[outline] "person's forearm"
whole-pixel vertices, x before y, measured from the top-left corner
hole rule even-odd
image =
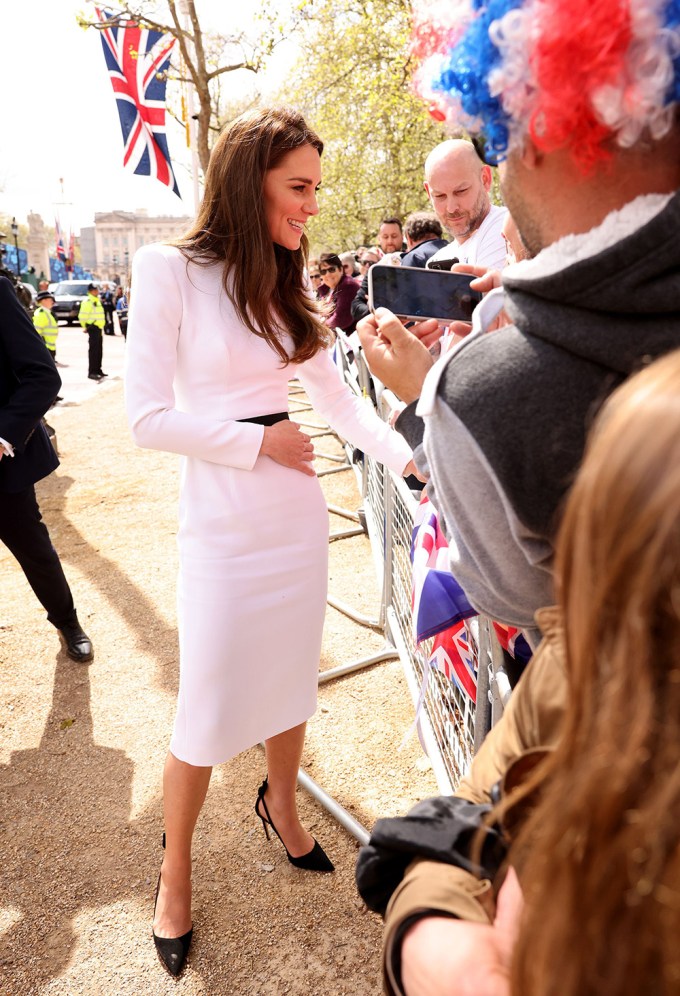
[[[487,879],[481,880],[460,868],[432,861],[418,860],[411,864],[398,888],[394,892],[385,916],[385,931],[383,949],[383,967],[386,992],[392,996],[404,996],[401,980],[401,943],[406,932],[418,919],[428,916],[445,916],[487,925],[493,920],[493,904],[491,884]]]

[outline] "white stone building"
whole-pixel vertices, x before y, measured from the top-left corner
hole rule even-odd
[[[93,269],[100,279],[111,281],[118,277],[125,284],[132,257],[137,249],[146,244],[173,239],[186,231],[193,219],[188,216],[179,217],[169,216],[149,216],[145,209],[138,209],[134,212],[117,211],[95,213],[94,238],[95,257]]]

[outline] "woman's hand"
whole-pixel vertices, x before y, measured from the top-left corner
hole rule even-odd
[[[314,458],[314,451],[310,436],[302,432],[298,424],[293,421],[286,419],[265,428],[259,455],[268,456],[276,462],[282,465],[301,472],[309,476],[317,476],[311,462]]]
[[[402,473],[402,477],[414,476],[425,485],[427,483],[427,479],[422,476],[415,463],[412,459],[404,469]]]
[[[487,925],[455,919],[432,916],[421,918],[405,933],[401,948],[402,985],[407,996],[510,996],[510,970],[512,954],[521,916],[523,903],[521,888],[514,871],[511,867],[499,895],[494,923]]]

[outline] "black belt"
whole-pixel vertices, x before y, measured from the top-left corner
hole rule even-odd
[[[281,413],[276,413],[235,420],[239,422],[248,422],[267,426],[271,426],[281,421],[289,419],[289,415],[288,412],[279,412]]]

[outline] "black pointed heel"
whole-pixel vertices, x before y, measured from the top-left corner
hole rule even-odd
[[[281,836],[272,821],[265,799],[265,793],[268,786],[268,778],[266,777],[259,789],[255,806],[256,815],[261,820],[266,837],[270,840],[269,826],[272,829],[284,847],[289,862],[300,869],[321,872],[333,872],[335,867],[315,838],[313,848],[307,853],[299,857],[295,857],[290,854]],[[260,803],[266,815],[262,815],[259,809]]]
[[[174,977],[178,977],[184,966],[189,950],[193,933],[193,926],[188,932],[178,938],[165,938],[157,936],[152,928],[153,938],[158,958],[165,969]],[[161,874],[159,873],[154,905],[154,919],[161,880]],[[165,848],[165,833],[163,833],[162,842],[163,848]]]

